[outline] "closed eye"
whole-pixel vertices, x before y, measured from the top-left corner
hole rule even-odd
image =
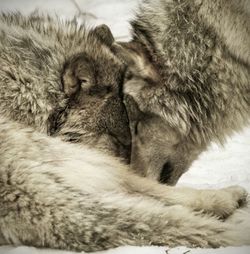
[[[133,71],[127,70],[124,77],[124,82],[131,80],[134,76],[132,72]]]
[[[137,135],[138,135],[139,127],[139,122],[138,120],[135,124],[134,129],[134,134]]]
[[[134,126],[134,134],[137,135],[138,135],[141,127],[140,128],[141,123],[140,119],[139,121],[137,120]]]
[[[85,86],[89,81],[90,80],[84,79],[79,79],[79,83],[81,86]]]

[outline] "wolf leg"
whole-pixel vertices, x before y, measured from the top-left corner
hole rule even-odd
[[[233,245],[249,244],[250,239],[243,238],[249,235],[250,227],[240,228],[234,223],[225,223],[207,215],[203,215],[181,205],[177,206],[169,204],[193,204],[188,199],[190,193],[158,184],[129,173],[124,166],[112,160],[107,156],[87,148],[65,143],[59,140],[39,134],[30,129],[22,129],[21,126],[0,117],[0,163],[0,230],[5,242],[18,245],[22,244],[34,246],[73,250],[96,251],[124,245],[148,245],[152,244],[174,246],[180,245],[206,247],[215,247]]]
[[[167,207],[159,201],[142,196],[121,193],[109,192],[93,195],[82,194],[73,188],[58,182],[52,184],[48,183],[45,190],[44,183],[36,186],[37,192],[30,193],[15,189],[13,195],[9,192],[6,197],[1,197],[1,211],[9,211],[0,217],[0,228],[9,244],[22,244],[40,247],[46,247],[82,251],[96,251],[124,245],[163,245],[172,247],[182,245],[193,247],[215,247],[248,244],[250,240],[244,237],[250,233],[250,228],[237,228],[238,224],[228,224],[211,217],[193,212],[184,206],[171,206]],[[18,198],[12,200],[8,199],[17,195],[17,191],[19,191]],[[53,196],[49,193],[54,189]]]
[[[210,189],[204,189],[202,190],[185,187],[172,187],[164,185],[159,184],[149,179],[138,177],[133,176],[126,182],[128,190],[132,190],[135,192],[155,198],[163,202],[168,205],[178,205],[186,206],[190,208],[195,211],[203,211],[210,214],[224,218],[230,215],[241,205],[245,203],[247,198],[248,194],[244,188],[237,186],[233,186],[216,190]]]

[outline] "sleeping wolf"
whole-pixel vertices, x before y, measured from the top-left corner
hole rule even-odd
[[[132,151],[131,162],[136,170],[141,174],[171,185],[174,185],[195,159],[213,141],[223,142],[227,136],[240,129],[248,123],[250,112],[250,0],[244,0],[236,1],[232,0],[151,0],[143,2],[136,18],[132,23],[133,38],[131,42],[113,46],[113,50],[131,67],[127,73],[123,92],[127,95],[127,107],[130,117],[130,122],[132,137]]]
[[[65,141],[88,144],[104,150],[125,160],[129,157],[130,147],[130,133],[126,111],[120,95],[120,85],[123,80],[121,75],[123,66],[117,64],[117,60],[109,51],[106,46],[101,44],[95,35],[96,31],[86,32],[84,27],[77,28],[77,24],[73,21],[63,24],[59,20],[56,24],[51,17],[41,17],[34,14],[27,18],[18,13],[13,15],[0,15],[0,59],[1,63],[0,70],[0,114],[32,127],[41,132],[51,135],[59,135]],[[76,69],[72,74],[68,71],[80,58],[84,67]],[[76,79],[77,96],[73,91],[72,86],[68,80],[71,75],[75,75],[71,79]],[[94,83],[93,87],[88,87],[88,81]]]
[[[126,159],[130,138],[128,123],[122,99],[121,88],[127,66],[114,56],[110,48],[112,37],[106,36],[103,27],[88,32],[72,22],[62,24],[43,17],[30,17],[26,18],[20,15],[1,15],[0,36],[1,57],[0,76],[0,235],[0,244],[26,245],[82,251],[95,251],[125,245],[162,245],[175,246],[179,245],[209,247],[249,244],[250,225],[245,223],[242,215],[236,223],[229,219],[225,221],[219,219],[231,215],[246,197],[246,191],[239,187],[231,187],[219,190],[197,190],[186,188],[176,188],[160,185],[155,181],[135,175],[127,166],[115,159],[114,154]]]

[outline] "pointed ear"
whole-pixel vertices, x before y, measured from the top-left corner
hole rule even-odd
[[[107,25],[103,24],[98,26],[93,30],[92,29],[92,33],[99,38],[102,42],[108,46],[111,46],[113,44],[115,40],[110,29]]]
[[[143,48],[143,46],[137,43],[132,41],[133,42],[117,42],[113,44],[111,48],[114,54],[127,64],[130,70],[137,75],[138,75],[142,78],[152,80],[150,81],[158,82],[159,78],[159,77],[158,73],[156,69],[150,61],[150,57],[148,52]]]

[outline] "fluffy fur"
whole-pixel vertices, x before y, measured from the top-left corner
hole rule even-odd
[[[175,184],[179,178],[189,167],[199,154],[207,148],[211,141],[223,142],[227,136],[240,129],[248,123],[250,107],[250,5],[248,0],[235,1],[223,0],[200,1],[190,0],[151,0],[143,2],[136,17],[132,22],[133,40],[128,43],[121,43],[113,46],[113,51],[123,59],[130,67],[124,87],[124,93],[128,95],[127,107],[130,112],[130,121],[132,136],[132,163],[139,173],[169,184]]]
[[[182,189],[160,185],[154,181],[129,173],[128,169],[112,157],[84,146],[66,143],[56,138],[47,137],[0,117],[0,160],[1,164],[0,177],[0,231],[3,238],[0,242],[18,245],[22,244],[40,247],[46,247],[82,251],[95,251],[125,245],[162,245],[175,246],[180,245],[206,247],[249,244],[250,225],[246,224],[242,218],[236,223],[224,222],[211,215],[226,216],[234,211],[238,206],[239,202],[244,201],[246,194],[242,188],[235,187],[219,190],[195,190],[186,188]],[[209,215],[203,215],[200,211],[206,211]]]
[[[249,244],[250,225],[239,216],[236,224],[233,220],[220,220],[232,214],[245,199],[247,194],[243,188],[235,187],[218,190],[195,190],[187,188],[174,188],[161,185],[154,181],[136,175],[127,167],[109,154],[124,155],[124,148],[120,153],[119,146],[124,147],[123,142],[131,137],[127,136],[128,124],[120,92],[120,88],[126,68],[122,62],[115,58],[110,50],[109,37],[104,36],[101,28],[89,32],[73,23],[63,24],[41,17],[24,17],[20,15],[6,15],[1,17],[1,23],[0,112],[0,244],[26,245],[82,251],[95,251],[123,245],[148,245],[152,244],[174,246],[179,245],[209,247]],[[64,140],[79,143],[72,145]],[[58,136],[48,137],[46,133]]]
[[[33,127],[38,131],[52,135],[60,135],[63,140],[72,142],[89,144],[107,151],[113,155],[117,155],[125,159],[129,157],[130,134],[127,116],[120,94],[123,66],[120,61],[111,54],[110,50],[98,38],[94,30],[87,33],[84,27],[73,21],[64,22],[54,21],[49,17],[37,16],[24,17],[20,14],[3,14],[0,18],[1,33],[0,38],[1,63],[0,70],[0,114]],[[87,84],[78,90],[79,95],[73,97],[68,91],[68,83],[61,79],[69,72],[70,66],[74,63],[74,59],[85,59],[84,65],[86,69],[80,68],[85,79],[89,76],[93,76],[92,85],[88,87]],[[76,76],[78,85],[81,81]]]

